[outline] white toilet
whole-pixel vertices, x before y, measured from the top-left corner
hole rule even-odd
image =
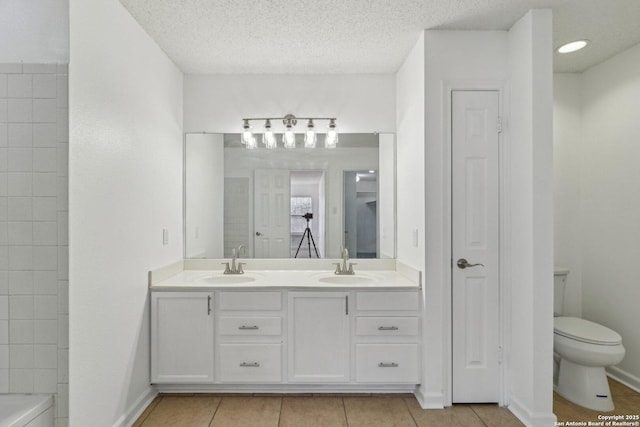
[[[559,360],[559,366],[554,366],[557,370],[557,378],[554,372],[554,388],[557,393],[572,402],[590,409],[600,411],[613,411],[614,407],[604,367],[617,364],[624,358],[625,350],[622,344],[622,338],[618,333],[599,324],[579,318],[562,316],[566,279],[570,270],[555,268],[554,276],[554,359]]]

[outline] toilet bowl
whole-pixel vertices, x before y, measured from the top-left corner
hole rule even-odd
[[[616,332],[599,324],[579,318],[562,316],[554,318],[554,351],[560,359],[557,384],[554,388],[557,393],[568,400],[581,406],[598,411],[613,411],[614,407],[604,367],[619,363],[624,358],[625,352],[621,336]]]

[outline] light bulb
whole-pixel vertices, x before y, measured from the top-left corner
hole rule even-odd
[[[335,123],[335,119],[331,119],[330,121],[329,128],[325,136],[325,147],[330,149],[335,148],[336,148],[338,142],[338,138],[337,127]]]
[[[249,149],[256,149],[257,147],[257,141],[256,137],[252,135],[251,138],[249,138],[245,144],[246,148]]]
[[[317,138],[312,118],[311,120],[310,118],[308,124],[305,134],[305,138],[304,142],[305,144],[305,148],[316,148],[316,144]]]
[[[267,120],[265,124],[265,128],[262,141],[266,148],[269,149],[274,149],[277,147],[277,143],[275,135],[272,130],[270,120]]]
[[[249,121],[245,119],[243,125],[241,135],[241,143],[244,145],[248,144],[246,143],[251,143],[251,139],[253,138],[253,133],[252,135],[250,124],[249,126]]]
[[[295,148],[295,134],[291,125],[287,125],[285,130],[283,134],[283,142],[284,148],[288,149],[292,149]]]

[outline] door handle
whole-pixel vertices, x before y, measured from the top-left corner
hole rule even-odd
[[[473,264],[469,264],[467,260],[463,258],[462,258],[458,260],[457,263],[458,268],[463,269],[470,267],[479,266],[485,267],[484,266],[484,264],[479,263]]]
[[[263,234],[260,232],[256,232],[255,234],[256,236],[260,236]]]

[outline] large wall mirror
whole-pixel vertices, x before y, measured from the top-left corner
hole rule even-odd
[[[185,160],[184,225],[186,258],[228,258],[232,250],[244,244],[246,251],[241,256],[251,258],[339,258],[341,247],[348,247],[351,258],[394,258],[396,251],[395,196],[395,134],[341,134],[337,149],[304,148],[301,134],[295,148],[269,150],[262,147],[248,151],[240,142],[240,134],[192,133],[185,136]]]

